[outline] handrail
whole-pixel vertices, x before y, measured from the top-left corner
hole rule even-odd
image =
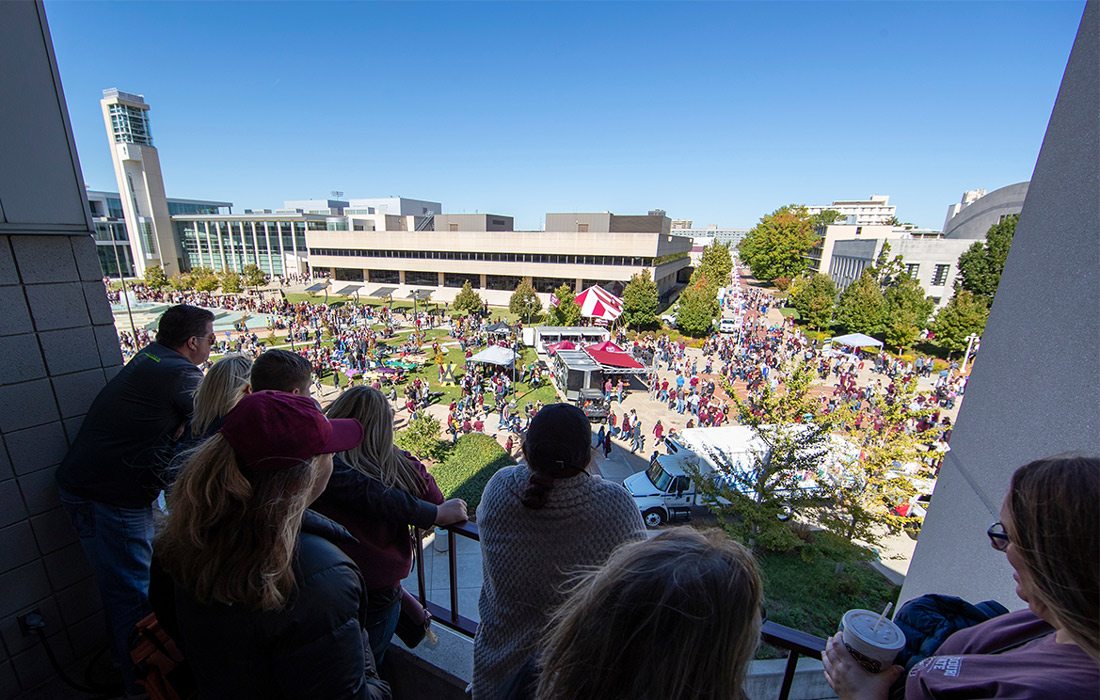
[[[476,523],[469,521],[445,527],[448,540],[448,561],[450,609],[427,600],[423,546],[414,547],[414,555],[417,568],[418,599],[431,614],[436,622],[471,638],[476,636],[479,623],[459,613],[458,599],[456,543],[459,536],[480,542],[480,532]],[[764,621],[761,630],[761,640],[769,645],[788,651],[786,663],[778,700],[788,700],[799,658],[804,656],[820,660],[825,648],[826,640],[811,634],[770,621]],[[424,532],[418,528],[415,533],[417,542],[422,542]]]

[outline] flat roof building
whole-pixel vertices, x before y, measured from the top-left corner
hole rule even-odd
[[[838,212],[850,223],[858,225],[879,225],[892,223],[896,216],[896,207],[889,204],[889,195],[872,195],[868,198],[861,200],[836,200],[829,205],[813,205],[807,206],[807,211],[811,216],[830,209]]]

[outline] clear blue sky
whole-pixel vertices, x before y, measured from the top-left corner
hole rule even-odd
[[[627,214],[658,208],[701,225],[749,226],[777,205],[889,194],[901,220],[939,229],[947,206],[968,189],[998,187],[1030,178],[1084,2],[803,3],[276,3],[50,2],[46,7],[86,183],[95,189],[116,189],[98,101],[104,87],[145,94],[169,196],[231,200],[237,211],[342,191],[349,197],[398,195],[442,201],[445,212],[490,212],[515,215],[517,228],[541,228],[546,211],[610,211]]]

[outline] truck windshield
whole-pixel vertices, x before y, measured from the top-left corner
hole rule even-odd
[[[659,491],[664,492],[667,490],[673,479],[671,475],[663,469],[660,463],[655,461],[646,472],[649,479]]]

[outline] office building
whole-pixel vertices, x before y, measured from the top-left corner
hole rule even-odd
[[[712,239],[735,249],[748,233],[750,229],[722,227],[711,225],[701,228],[694,227],[694,220],[681,219],[672,221],[670,233],[673,235],[696,239],[697,243],[701,239]]]
[[[839,240],[833,246],[828,273],[837,286],[838,292],[842,291],[862,274],[864,270],[874,265],[885,244],[889,244],[888,258],[901,257],[907,273],[919,282],[927,295],[933,299],[938,307],[944,306],[951,298],[958,271],[958,258],[973,244],[974,240],[918,237],[905,235],[897,238],[874,238]]]
[[[815,205],[807,206],[807,210],[810,215],[814,215],[830,209],[836,211],[842,215],[847,223],[858,225],[889,225],[895,221],[896,213],[896,207],[889,204],[889,195],[871,195],[867,200],[837,200],[828,205]]]
[[[434,218],[435,230],[379,229],[372,231],[334,231],[315,226],[305,229],[311,272],[333,276],[334,280],[361,284],[365,294],[384,286],[393,287],[398,297],[416,289],[432,290],[435,300],[450,300],[467,280],[490,304],[504,304],[521,279],[528,278],[546,302],[551,292],[563,283],[578,289],[597,284],[619,294],[631,276],[649,268],[661,295],[667,295],[677,286],[679,272],[689,266],[690,239],[670,235],[670,220],[662,215],[622,216],[606,213],[547,213],[544,231],[514,231],[511,218],[494,214],[462,215],[444,214]]]
[[[1018,215],[1021,211],[1027,194],[1029,182],[1022,182],[1003,187],[988,193],[983,189],[971,190],[964,193],[959,203],[950,204],[944,226],[944,237],[950,239],[984,240],[990,227],[1002,221],[1009,215]]]
[[[87,189],[87,197],[95,230],[95,243],[101,270],[105,276],[118,278],[120,274],[129,277],[137,275],[133,251],[125,220],[125,216],[120,193]],[[167,198],[168,212],[173,215],[196,214],[226,214],[232,211],[232,204],[228,202]]]

